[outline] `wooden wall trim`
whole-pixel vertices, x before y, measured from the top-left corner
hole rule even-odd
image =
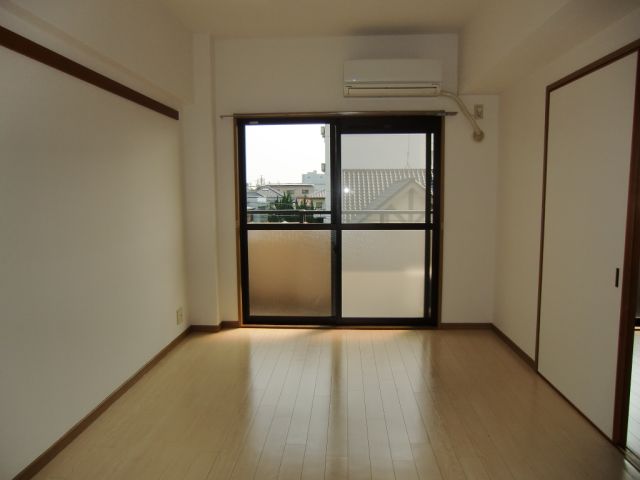
[[[489,325],[493,332],[510,348],[530,367],[535,371],[537,370],[536,362],[514,342],[498,327],[493,323]]]
[[[77,423],[50,447],[14,477],[14,480],[27,480],[32,478],[62,451],[66,447],[98,418],[104,412],[164,357],[182,341],[192,331],[191,327],[188,327],[127,380],[89,413]]]
[[[494,324],[491,324],[491,330],[509,347],[519,356],[523,359],[526,364],[556,393],[564,400],[585,420],[601,435],[611,444],[617,448],[620,447],[607,435],[597,426],[577,407],[545,377],[539,372],[535,361],[527,354]]]
[[[550,95],[549,89],[547,89],[545,97],[544,143],[543,152],[543,173],[542,177],[541,202],[540,235],[539,246],[539,259],[538,286],[537,299],[536,322],[536,331],[534,361],[536,371],[539,365],[539,349],[542,293],[543,267],[546,208],[547,169],[549,125]]]
[[[179,120],[179,112],[172,108],[95,71],[18,34],[0,25],[0,45],[81,80],[147,108],[176,120]]]
[[[196,333],[216,333],[224,329],[229,329],[238,328],[241,326],[239,321],[223,321],[216,325],[190,325],[190,331]]]
[[[190,327],[190,331],[194,333],[216,333],[220,331],[222,326],[218,325],[191,325]]]
[[[238,328],[242,325],[240,321],[222,321],[220,325],[222,330],[223,329],[231,329]]]
[[[491,323],[479,323],[465,322],[463,323],[441,323],[438,325],[438,329],[445,330],[476,330],[481,329],[481,330],[493,328]]]
[[[606,433],[604,432],[594,423],[572,402],[545,377],[538,371],[537,374],[546,384],[552,388],[554,392],[564,399],[575,411],[578,414],[601,435],[611,444],[615,447],[618,447]]]
[[[549,93],[556,89],[557,89],[583,77],[614,62],[628,55],[640,50],[640,38],[591,63],[554,82],[547,86],[547,92]]]

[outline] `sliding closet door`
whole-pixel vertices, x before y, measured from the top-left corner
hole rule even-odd
[[[621,298],[621,289],[617,279],[622,277],[628,192],[637,54],[632,54],[550,92],[547,156],[546,193],[538,359],[540,373],[547,379],[607,435],[612,436]]]

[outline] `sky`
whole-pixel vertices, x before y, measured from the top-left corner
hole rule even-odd
[[[246,161],[247,183],[255,185],[258,179],[263,175],[265,183],[301,183],[303,174],[315,170],[321,173],[321,164],[325,162],[325,140],[321,134],[322,124],[296,124],[294,125],[247,125],[246,130]],[[422,134],[355,134],[342,136],[342,168],[425,168],[426,144],[426,136]],[[328,128],[326,142],[329,142]]]
[[[246,130],[246,162],[247,182],[254,185],[259,177],[263,175],[266,183],[284,183],[291,182],[300,183],[302,174],[315,170],[321,173],[321,164],[325,162],[325,143],[321,133],[322,124],[299,124],[295,125],[247,125]]]

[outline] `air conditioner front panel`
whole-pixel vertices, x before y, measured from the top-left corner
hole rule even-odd
[[[413,97],[434,96],[439,94],[442,78],[442,64],[439,60],[419,59],[389,59],[387,60],[352,60],[344,62],[344,95],[348,97],[390,97],[394,96],[407,97]]]
[[[414,85],[392,86],[381,84],[370,84],[368,85],[344,85],[344,96],[349,97],[414,97],[437,96],[440,92],[440,85]]]

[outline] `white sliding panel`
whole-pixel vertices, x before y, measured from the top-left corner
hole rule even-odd
[[[539,348],[539,371],[545,377],[607,435],[612,436],[613,423],[621,290],[615,286],[615,271],[619,267],[621,279],[623,261],[637,56],[632,54],[553,91],[550,96],[546,204]]]

